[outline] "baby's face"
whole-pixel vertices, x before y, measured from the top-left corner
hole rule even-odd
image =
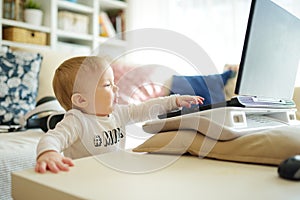
[[[118,88],[114,83],[114,78],[113,71],[111,67],[110,67],[105,70],[100,79],[94,91],[94,110],[96,115],[101,116],[106,116],[112,113],[114,104],[116,103],[116,95]]]

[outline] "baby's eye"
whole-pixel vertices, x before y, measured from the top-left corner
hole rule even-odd
[[[104,87],[109,87],[113,84],[109,83],[104,84]]]

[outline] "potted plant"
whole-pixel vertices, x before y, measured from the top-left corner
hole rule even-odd
[[[25,22],[35,25],[40,26],[42,24],[43,14],[43,13],[40,6],[36,1],[32,0],[27,0],[25,4],[24,17]]]

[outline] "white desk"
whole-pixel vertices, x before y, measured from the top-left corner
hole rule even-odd
[[[68,172],[38,174],[31,169],[13,173],[12,178],[12,190],[13,198],[17,200],[26,199],[41,199],[45,200],[50,199],[102,199],[107,200],[111,199],[115,200],[120,199],[124,200],[131,199],[178,199],[182,200],[201,199],[218,200],[223,199],[238,200],[243,199],[268,200],[266,199],[294,200],[300,200],[300,182],[296,182],[284,180],[278,177],[276,167],[245,164],[204,159],[190,156],[184,156],[180,157],[160,155],[137,154],[122,152],[113,152],[115,153],[103,154],[97,159],[92,157],[75,160],[75,166]],[[130,171],[157,170],[147,173],[129,173],[118,171],[106,166],[109,160],[114,165]],[[100,163],[104,161],[105,165]],[[169,163],[167,167],[165,163]]]

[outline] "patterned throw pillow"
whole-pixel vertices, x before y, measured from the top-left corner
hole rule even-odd
[[[31,110],[35,107],[38,88],[39,77],[39,73],[42,60],[42,56],[39,54],[26,52],[16,51],[3,51],[3,49],[0,53],[0,63],[1,67],[0,74],[0,124],[3,125],[19,124],[19,119],[24,116],[27,112]]]
[[[122,64],[118,63],[114,63],[111,65],[114,72],[114,80],[119,89],[118,92],[119,97],[118,102],[119,104],[138,103],[145,101],[149,99],[154,98],[161,96],[164,96],[164,88],[160,79],[162,77],[161,72],[161,66],[152,65],[146,66],[142,66],[138,67],[138,66]]]

